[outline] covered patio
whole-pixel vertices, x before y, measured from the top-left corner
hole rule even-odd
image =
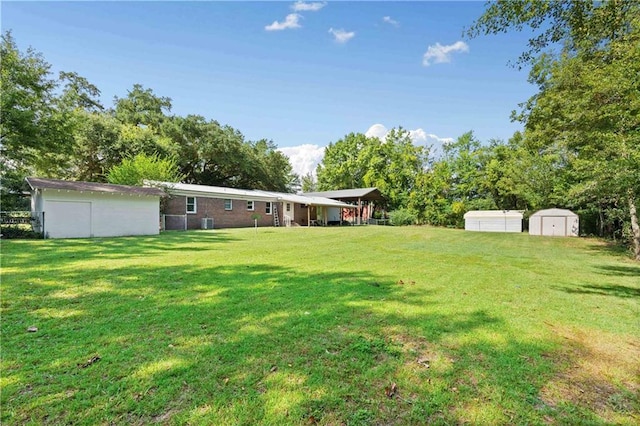
[[[356,206],[341,201],[319,196],[311,196],[307,194],[296,194],[272,193],[278,195],[278,201],[283,202],[283,221],[287,223],[287,214],[289,221],[309,227],[314,226],[325,226],[330,224],[331,211],[336,211],[340,212],[344,209],[356,210]],[[286,206],[290,203],[292,205],[290,213]]]
[[[309,197],[319,197],[333,199],[345,203],[353,203],[347,205],[356,210],[355,222],[359,225],[363,223],[367,223],[372,216],[372,210],[371,206],[377,203],[384,202],[384,198],[381,193],[376,187],[371,188],[359,188],[330,191],[316,192],[311,192],[300,194]],[[343,219],[341,214],[341,220]]]

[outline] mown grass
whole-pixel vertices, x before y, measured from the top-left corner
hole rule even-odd
[[[274,424],[636,424],[640,419],[640,265],[614,253],[597,240],[536,238],[525,235],[482,234],[424,227],[372,227],[248,229],[163,234],[157,237],[80,240],[11,241],[2,242],[2,330],[1,424]]]

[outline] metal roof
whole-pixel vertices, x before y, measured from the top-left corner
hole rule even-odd
[[[119,185],[93,182],[73,181],[68,181],[56,179],[28,177],[25,179],[32,189],[77,191],[80,192],[95,192],[117,194],[124,194],[146,196],[164,196],[165,194],[163,190],[153,187],[144,187],[124,185]]]
[[[286,201],[290,202],[315,206],[339,207],[344,208],[355,208],[355,206],[339,201],[330,198],[315,196],[310,196],[306,194],[298,194],[280,193],[261,191],[255,191],[257,192],[261,192],[277,196],[278,201]]]
[[[266,201],[278,201],[275,195],[267,193],[258,193],[257,191],[205,185],[177,183],[163,182],[154,182],[151,184],[162,186],[166,188],[171,194],[194,196],[196,195],[205,197],[243,200]]]
[[[475,218],[479,217],[483,217],[504,218],[509,217],[514,218],[518,218],[523,219],[523,213],[519,211],[513,210],[485,210],[481,211],[470,211],[464,214],[464,219],[475,217]]]
[[[578,215],[571,211],[566,209],[553,208],[551,209],[541,210],[534,213],[531,217],[543,216],[548,217],[578,217]]]
[[[153,182],[154,185],[164,186],[170,193],[179,195],[242,200],[265,201],[277,202],[284,201],[315,206],[341,207],[346,208],[353,208],[354,206],[329,198],[299,194],[283,193],[259,190],[251,190],[212,186],[191,184],[160,182]]]
[[[360,188],[337,190],[332,191],[314,192],[303,193],[302,195],[311,196],[317,196],[335,199],[352,201],[356,201],[359,199],[373,201],[382,201],[383,197],[379,190],[374,187],[369,188]]]

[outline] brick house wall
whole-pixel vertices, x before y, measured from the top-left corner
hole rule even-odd
[[[266,213],[267,202],[261,201],[253,201],[254,206],[254,210],[247,210],[247,200],[231,200],[232,204],[232,210],[225,210],[225,200],[220,198],[196,197],[196,209],[195,213],[187,213],[187,196],[174,195],[167,198],[163,213],[170,215],[187,215],[187,229],[202,229],[201,223],[203,218],[214,218],[214,228],[227,228],[250,227],[254,227],[254,219],[251,217],[255,214],[261,215],[258,221],[258,226],[262,227],[267,226],[273,226],[273,208],[271,214]],[[281,208],[281,203],[278,203],[278,213],[282,219]]]

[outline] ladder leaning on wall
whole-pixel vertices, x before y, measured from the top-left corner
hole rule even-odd
[[[280,225],[277,206],[274,202],[272,205],[272,212],[273,216],[274,224],[275,227],[279,227]]]

